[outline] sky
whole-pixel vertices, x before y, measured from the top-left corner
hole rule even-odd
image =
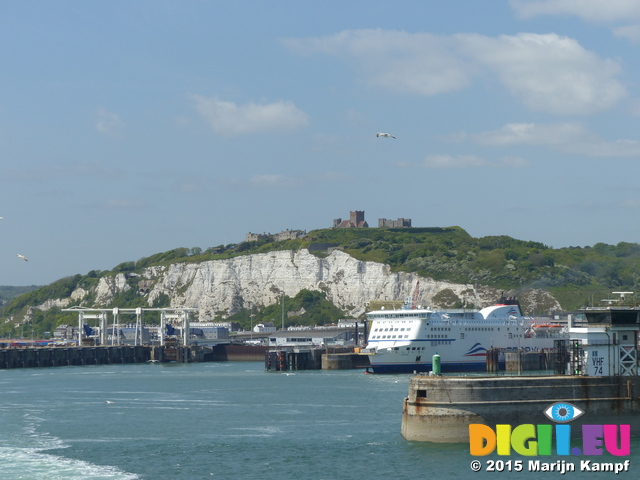
[[[640,3],[636,0],[376,0],[326,1],[82,0],[0,0],[0,285],[44,285],[67,276],[100,270],[176,248],[208,247],[243,242],[246,234],[330,228],[335,218],[347,219],[351,210],[363,210],[369,226],[377,227],[379,218],[411,218],[413,227],[461,227],[474,237],[501,235],[540,242],[552,248],[640,241]],[[379,132],[391,133],[396,139],[375,136]]]

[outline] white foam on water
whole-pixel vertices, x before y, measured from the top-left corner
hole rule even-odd
[[[137,475],[125,472],[113,466],[93,464],[85,461],[67,458],[47,452],[56,449],[64,449],[69,447],[62,440],[46,433],[39,433],[39,428],[44,421],[36,412],[28,412],[23,415],[24,424],[18,428],[18,435],[11,435],[0,442],[0,479],[5,480],[73,480],[77,479],[98,480],[135,480],[141,478]]]
[[[111,480],[133,480],[140,479],[137,475],[124,472],[114,467],[97,465],[79,460],[69,459],[55,455],[44,453],[37,449],[22,448],[0,447],[0,478],[7,480],[27,479],[34,480],[72,480],[76,479]]]

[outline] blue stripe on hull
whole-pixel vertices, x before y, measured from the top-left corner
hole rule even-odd
[[[432,364],[422,363],[417,364],[415,363],[401,363],[397,364],[384,364],[370,365],[374,373],[403,373],[424,372],[428,372],[432,370]],[[486,363],[484,362],[460,363],[446,363],[441,364],[441,372],[448,372],[484,371],[486,368]]]

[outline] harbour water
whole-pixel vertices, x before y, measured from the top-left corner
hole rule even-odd
[[[363,375],[362,370],[265,372],[262,362],[228,363],[98,365],[94,366],[0,370],[0,478],[4,480],[21,479],[108,479],[112,480],[217,479],[289,479],[322,480],[376,478],[412,479],[445,478],[486,478],[497,473],[471,472],[469,446],[407,442],[400,433],[403,398],[407,395],[409,375]],[[632,438],[631,455],[622,459],[607,455],[590,459],[615,463],[630,459],[630,469],[617,475],[611,472],[569,472],[565,474],[587,478],[637,477],[640,470],[640,439]],[[528,471],[526,458],[515,454],[509,457],[480,457],[484,468],[488,459],[525,460],[525,467],[520,472],[504,471],[498,474],[505,478],[534,478],[545,474]],[[553,456],[537,459],[553,463],[561,458]],[[579,464],[579,458],[563,457],[564,461]]]

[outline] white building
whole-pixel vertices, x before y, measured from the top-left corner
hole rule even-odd
[[[268,345],[272,347],[301,346],[319,347],[330,346],[348,346],[355,345],[355,329],[343,329],[339,328],[327,329],[316,328],[316,329],[278,331],[270,334]]]
[[[277,329],[276,329],[275,325],[271,322],[263,322],[265,323],[260,323],[256,325],[253,329],[253,332],[258,333],[267,333],[276,332]]]

